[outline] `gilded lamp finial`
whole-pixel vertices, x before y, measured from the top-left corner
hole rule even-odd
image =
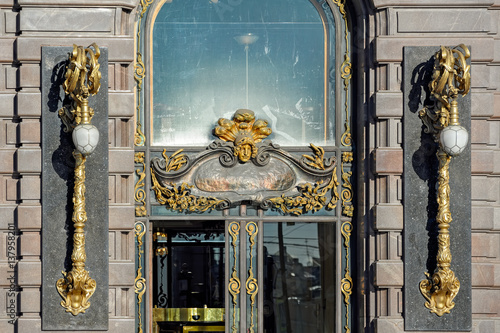
[[[222,140],[229,142],[233,142],[234,146],[234,155],[238,157],[241,162],[246,162],[252,158],[256,157],[258,150],[256,143],[260,142],[272,133],[271,128],[267,127],[268,125],[267,121],[259,119],[260,120],[255,120],[255,116],[253,111],[246,109],[240,109],[235,112],[232,121],[221,117],[218,122],[219,126],[215,127],[215,135]]]

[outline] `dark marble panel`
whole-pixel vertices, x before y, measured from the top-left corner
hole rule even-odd
[[[404,309],[405,329],[413,331],[471,331],[471,309],[471,145],[459,156],[452,159],[450,165],[450,208],[453,220],[450,227],[452,260],[451,267],[461,283],[459,294],[454,298],[455,306],[451,312],[440,317],[430,312],[424,305],[426,300],[419,291],[419,282],[425,278],[424,272],[433,273],[436,267],[437,241],[437,225],[435,217],[437,209],[436,196],[436,187],[438,162],[435,154],[437,147],[431,135],[424,133],[422,123],[417,113],[424,105],[430,104],[428,84],[431,80],[435,53],[439,50],[439,47],[404,47],[404,196],[404,266],[405,270],[404,301]],[[470,132],[470,119],[471,101],[469,93],[464,99],[460,96],[458,100],[459,106],[460,124]]]
[[[109,286],[108,243],[108,90],[108,48],[102,48],[99,60],[102,76],[100,92],[95,96],[90,97],[89,104],[96,111],[92,121],[100,133],[100,141],[94,153],[86,159],[86,207],[88,218],[85,228],[86,238],[86,266],[91,278],[96,280],[97,288],[90,300],[91,306],[86,312],[75,316],[67,312],[60,304],[62,300],[56,289],[56,281],[62,277],[61,271],[70,271],[72,266],[71,255],[73,245],[72,234],[74,229],[72,219],[72,204],[74,168],[75,163],[72,154],[74,148],[70,134],[64,132],[62,123],[58,115],[58,110],[62,107],[65,95],[61,85],[64,81],[65,67],[72,47],[42,47],[41,75],[42,79],[42,252],[42,329],[47,330],[108,330],[108,290]]]

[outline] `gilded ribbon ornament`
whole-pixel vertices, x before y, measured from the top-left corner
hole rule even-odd
[[[237,300],[240,293],[241,285],[240,279],[238,278],[237,265],[237,243],[239,234],[240,226],[239,222],[231,222],[229,225],[228,231],[231,238],[231,249],[233,253],[233,262],[231,276],[229,280],[228,286],[228,290],[231,295],[233,307],[232,312],[232,332],[235,333],[237,332],[236,322],[236,318]]]
[[[135,185],[134,192],[134,197],[137,204],[135,208],[135,217],[143,217],[147,215],[146,206],[146,193],[144,189],[145,184],[144,180],[146,176],[145,169],[146,167],[144,157],[145,159],[145,152],[136,152],[134,158],[135,163],[141,165],[141,168],[136,169],[136,173],[139,178],[138,179]]]
[[[448,47],[441,46],[440,51],[436,53],[432,81],[428,84],[436,104],[431,107],[425,107],[419,111],[419,115],[426,128],[426,132],[434,135],[434,139],[438,142],[442,131],[450,125],[458,126],[458,107],[457,98],[460,93],[463,97],[470,91],[470,66],[466,61],[470,56],[470,52],[466,46],[462,44],[452,49]],[[426,278],[419,283],[420,291],[427,301],[425,305],[431,312],[441,316],[449,312],[455,307],[454,299],[460,290],[460,282],[450,267],[452,257],[450,247],[450,237],[449,228],[452,220],[450,206],[449,166],[451,158],[441,144],[436,154],[439,162],[438,173],[438,182],[437,197],[438,209],[436,220],[439,229],[438,240],[437,266],[433,274],[425,272]],[[457,49],[461,48],[463,52]]]
[[[346,253],[345,258],[346,265],[344,277],[341,281],[341,291],[344,296],[344,302],[346,309],[346,324],[344,327],[346,333],[350,332],[349,318],[350,298],[352,291],[353,282],[350,273],[350,238],[352,230],[352,223],[349,221],[347,221],[342,224],[341,231],[342,235],[344,238],[344,245]]]
[[[346,163],[352,163],[353,157],[353,152],[344,152],[342,155],[342,159],[341,170],[343,182],[342,187],[344,188],[341,193],[342,201],[343,213],[345,216],[352,217],[354,209],[352,205],[352,196],[353,198],[352,189],[352,185],[350,181],[350,177],[352,176],[352,171],[345,172],[344,167]]]
[[[137,245],[137,255],[138,263],[136,277],[134,283],[134,288],[137,295],[137,312],[138,328],[137,332],[142,333],[143,331],[142,308],[141,309],[144,294],[146,290],[146,281],[142,274],[143,267],[142,266],[142,255],[144,252],[143,241],[143,237],[146,232],[146,228],[143,222],[135,222],[135,234]]]
[[[144,15],[149,7],[155,0],[141,0],[140,5],[140,11],[138,14],[136,40],[136,56],[134,68],[134,78],[136,82],[137,95],[136,114],[136,130],[134,136],[134,142],[135,146],[144,146],[146,139],[144,134],[142,131],[141,114],[142,106],[141,102],[142,98],[142,86],[143,80],[145,76],[145,68],[144,64],[142,60],[141,47],[141,32],[142,22]]]
[[[345,51],[343,63],[341,65],[341,76],[343,80],[345,96],[345,115],[346,117],[344,127],[345,125],[345,130],[341,138],[341,144],[344,146],[351,146],[352,144],[351,131],[350,126],[349,105],[348,101],[349,95],[349,88],[350,80],[352,76],[352,65],[350,60],[348,26],[347,14],[345,7],[345,0],[333,0],[333,3],[338,7],[341,14],[343,18],[344,24],[344,35],[346,51]]]
[[[250,295],[250,306],[251,314],[249,332],[254,333],[254,318],[255,298],[258,292],[258,285],[257,280],[254,276],[253,269],[253,261],[254,259],[253,250],[255,246],[255,238],[258,233],[258,225],[254,222],[248,222],[246,226],[246,230],[249,236],[250,247],[249,250],[249,262],[248,277],[246,281],[246,286],[247,294]]]
[[[193,186],[183,182],[181,185],[171,184],[168,186],[161,186],[152,170],[152,182],[153,184],[152,189],[154,190],[158,203],[168,206],[172,210],[180,212],[193,212],[200,213],[208,211],[215,208],[225,201],[212,197],[205,197],[192,195],[190,190]]]

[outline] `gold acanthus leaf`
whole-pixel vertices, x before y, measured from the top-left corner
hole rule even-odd
[[[255,158],[257,154],[257,148],[255,144],[261,141],[272,133],[271,128],[267,127],[268,125],[267,121],[263,120],[255,120],[255,116],[253,111],[245,109],[240,109],[235,112],[232,120],[221,118],[219,119],[218,124],[214,131],[215,135],[224,141],[233,142],[234,146],[234,155],[239,157],[240,161],[246,162],[251,158]]]

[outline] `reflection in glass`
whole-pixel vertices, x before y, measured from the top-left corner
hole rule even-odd
[[[266,333],[289,332],[299,333],[328,332],[334,332],[334,302],[335,296],[334,283],[334,231],[332,223],[264,223],[264,329]]]
[[[224,229],[211,229],[205,226],[205,230],[175,229],[159,229],[154,233],[155,263],[153,268],[155,295],[153,301],[155,307],[162,308],[224,308],[224,270],[225,266]]]
[[[222,1],[174,1],[164,4],[157,16],[153,27],[152,64],[153,79],[152,100],[152,144],[157,145],[205,145],[216,138],[210,134],[216,122],[220,117],[230,118],[237,109],[246,108],[253,110],[258,118],[268,119],[274,134],[268,138],[281,145],[334,144],[334,119],[333,115],[335,80],[334,43],[335,33],[331,14],[314,1],[268,0],[244,0],[234,6]],[[253,36],[251,43],[242,43],[241,36]]]

